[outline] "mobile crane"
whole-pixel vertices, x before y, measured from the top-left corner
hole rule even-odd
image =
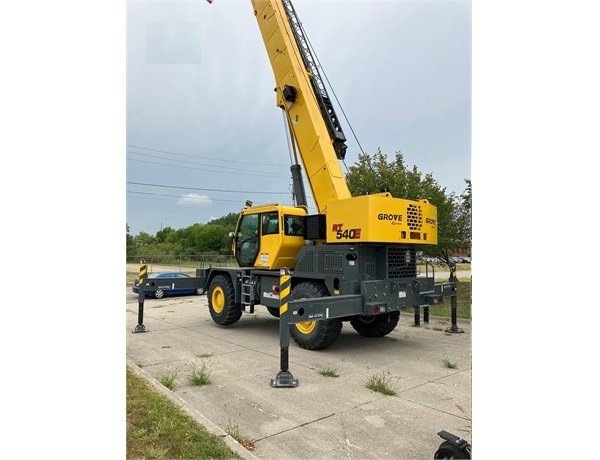
[[[316,350],[331,346],[341,333],[343,322],[348,321],[360,335],[379,338],[390,333],[398,325],[400,310],[443,302],[445,296],[456,295],[454,283],[435,283],[433,275],[418,276],[416,244],[437,245],[437,209],[425,199],[417,201],[395,198],[384,187],[377,193],[351,196],[339,163],[346,155],[346,138],[325,87],[305,33],[290,0],[251,0],[254,12],[275,77],[276,104],[285,114],[295,160],[291,168],[296,206],[286,206],[276,203],[254,206],[249,200],[240,213],[235,231],[230,234],[238,268],[198,268],[196,276],[201,279],[208,296],[208,305],[213,322],[227,327],[237,322],[244,312],[253,313],[256,305],[264,305],[273,316],[280,317],[280,269],[289,269],[291,277],[291,300],[309,299],[310,315],[299,316],[290,328],[291,337],[302,348]],[[318,212],[309,216],[299,154]]]

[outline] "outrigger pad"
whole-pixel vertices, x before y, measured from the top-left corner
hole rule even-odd
[[[150,331],[146,328],[146,326],[142,324],[138,324],[132,332],[135,333],[139,333],[146,332]]]
[[[293,378],[292,374],[288,371],[280,371],[275,378],[276,379],[271,379],[271,386],[275,388],[282,387],[298,387],[298,379]]]

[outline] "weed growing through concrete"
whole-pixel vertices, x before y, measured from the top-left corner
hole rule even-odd
[[[396,391],[392,388],[390,375],[383,372],[382,373],[373,375],[367,380],[366,387],[373,391],[381,393],[387,396],[392,396],[396,394]]]
[[[325,377],[332,377],[336,378],[340,376],[340,375],[335,368],[323,367],[321,367],[317,366],[316,371],[320,374]]]
[[[457,404],[456,405],[456,406],[465,416],[469,422],[472,422],[471,415],[466,412],[462,407]],[[471,433],[472,429],[471,423],[468,425],[467,426],[468,430],[463,429],[459,429],[459,431],[468,432],[466,433]]]
[[[238,423],[236,421],[232,422],[230,418],[228,424],[226,428],[226,433],[229,435],[247,449],[251,451],[255,449],[255,440],[241,435],[239,429]]]
[[[457,363],[449,361],[446,357],[442,360],[442,364],[447,368],[454,369],[458,367]]]
[[[195,364],[193,367],[189,380],[191,384],[197,386],[201,386],[206,385],[211,383],[210,374],[207,368],[206,363],[202,363],[202,365],[199,369]]]
[[[177,374],[177,372],[168,372],[160,376],[159,380],[161,384],[170,390],[174,390],[175,386],[175,381]]]

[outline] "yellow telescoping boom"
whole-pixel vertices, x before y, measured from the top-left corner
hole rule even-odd
[[[346,147],[343,132],[318,70],[302,28],[290,1],[251,0],[276,81],[277,106],[285,111],[289,127],[299,151],[318,212],[327,215],[326,243],[357,242],[437,244],[437,209],[425,200],[413,201],[393,198],[388,192],[352,197],[349,191],[338,161],[345,158]]]
[[[197,276],[203,279],[212,318],[219,325],[228,326],[237,322],[244,312],[253,313],[256,305],[264,305],[273,316],[280,317],[280,269],[288,269],[291,276],[291,307],[294,322],[289,331],[296,344],[307,349],[322,349],[334,344],[346,320],[362,336],[379,337],[389,334],[398,324],[400,311],[443,301],[443,296],[456,295],[453,283],[435,283],[432,275],[418,276],[416,249],[419,244],[437,245],[437,210],[426,200],[417,201],[395,198],[387,191],[352,197],[339,164],[346,154],[346,138],[324,85],[304,31],[291,2],[287,0],[251,0],[253,9],[275,77],[276,104],[285,113],[296,162],[291,168],[296,200],[296,206],[286,206],[276,203],[257,206],[248,201],[239,216],[235,232],[230,233],[238,267],[198,269]],[[317,214],[309,215],[303,187],[298,153],[316,205]]]

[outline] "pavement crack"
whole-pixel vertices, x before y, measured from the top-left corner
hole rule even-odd
[[[268,436],[262,438],[256,439],[257,442],[262,440],[269,439],[284,433],[290,432],[295,430],[312,424],[329,418],[336,415],[336,413],[332,413],[327,415],[326,415],[304,423],[295,426],[284,430],[279,431]]]

